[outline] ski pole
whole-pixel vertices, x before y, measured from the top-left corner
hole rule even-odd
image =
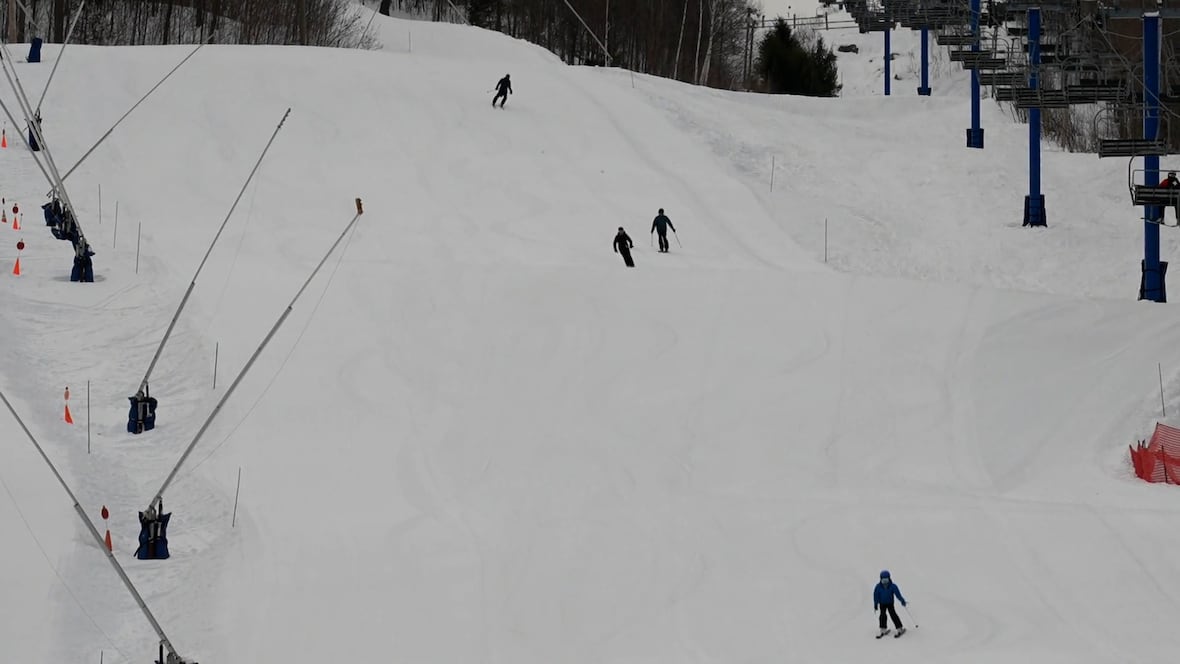
[[[911,621],[914,623],[914,627],[915,629],[919,627],[918,623],[917,623],[916,619],[912,613],[908,608],[908,605],[902,605]]]
[[[680,242],[678,238],[678,235],[674,229],[673,232],[674,236],[677,240],[678,245],[681,249],[682,248],[682,244]]]
[[[651,246],[654,247],[654,230],[649,236]]]

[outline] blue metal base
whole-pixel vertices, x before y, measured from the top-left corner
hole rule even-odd
[[[982,149],[984,146],[984,129],[980,128],[976,130],[968,128],[967,131],[967,148],[977,148]]]
[[[919,96],[931,96],[931,87],[918,87],[917,92]]]
[[[1039,194],[1035,200],[1030,196],[1025,196],[1024,215],[1023,226],[1038,226],[1042,227],[1047,226],[1044,196]]]
[[[1159,261],[1159,287],[1158,292],[1146,293],[1146,282],[1147,270],[1145,261],[1141,261],[1141,281],[1139,295],[1139,300],[1145,300],[1166,303],[1166,285],[1165,280],[1168,263],[1167,261]]]

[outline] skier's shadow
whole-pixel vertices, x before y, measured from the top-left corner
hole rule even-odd
[[[60,282],[71,282],[69,276],[57,276],[52,278],[52,280]],[[106,280],[105,276],[99,275],[95,275],[94,279],[94,283],[102,282]],[[81,283],[86,283],[84,282],[78,282]]]

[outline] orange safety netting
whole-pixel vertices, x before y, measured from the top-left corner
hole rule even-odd
[[[1136,446],[1131,446],[1130,451],[1132,462],[1137,476],[1146,481],[1156,483],[1180,484],[1180,430],[1158,423],[1149,442],[1139,441]]]

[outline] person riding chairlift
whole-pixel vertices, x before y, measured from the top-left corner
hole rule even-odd
[[[1180,179],[1175,171],[1169,171],[1165,179],[1160,182],[1159,188],[1180,189]],[[1154,215],[1153,221],[1161,224],[1165,224],[1165,206],[1159,206]],[[1174,205],[1177,216],[1177,224],[1180,225],[1180,193],[1177,192]]]

